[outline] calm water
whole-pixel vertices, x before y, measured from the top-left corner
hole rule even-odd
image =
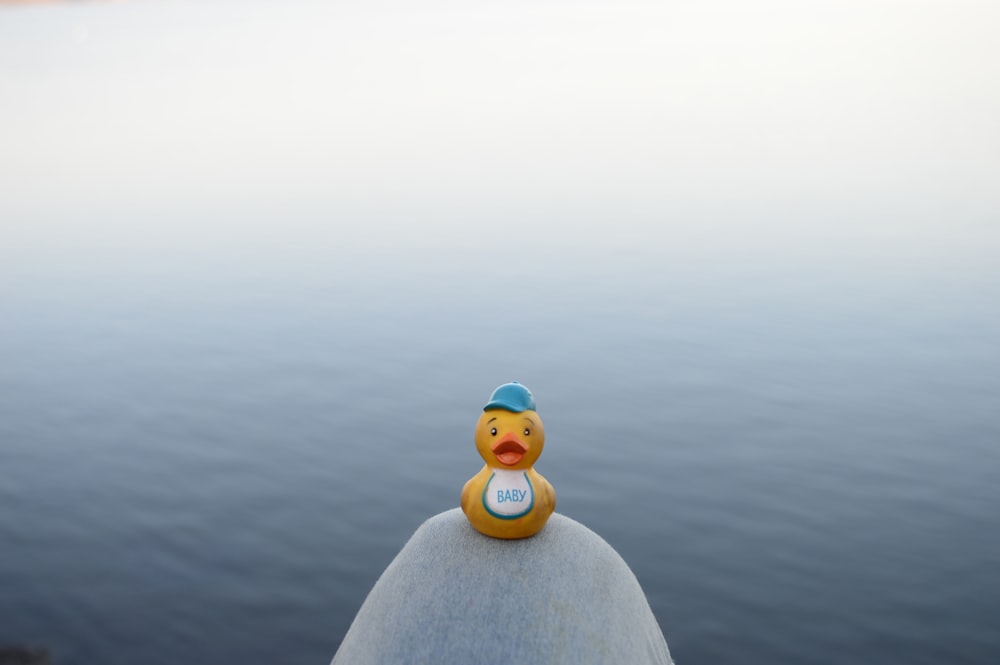
[[[249,15],[224,4],[192,22],[191,7],[132,4],[9,9],[0,14],[5,82],[24,104],[4,107],[6,191],[0,207],[0,644],[46,645],[57,664],[327,663],[375,579],[425,518],[457,505],[461,485],[480,467],[471,428],[494,386],[516,378],[534,390],[549,440],[538,466],[559,492],[559,510],[604,536],[635,570],[678,663],[992,663],[1000,661],[1000,199],[989,185],[999,152],[996,131],[975,125],[975,113],[995,100],[990,88],[958,87],[918,108],[933,131],[897,123],[867,134],[861,118],[894,117],[924,80],[875,58],[865,76],[891,70],[899,89],[840,99],[814,160],[798,161],[801,133],[766,124],[766,112],[740,111],[764,135],[692,111],[717,103],[689,87],[684,130],[632,112],[657,93],[607,73],[604,64],[645,76],[691,45],[659,47],[640,14],[591,15],[566,29],[556,10],[530,25],[461,14],[462,41],[435,16],[418,25],[435,37],[421,49],[406,12],[321,19],[252,3]],[[523,49],[564,86],[541,108],[486,93],[547,94],[524,83]],[[472,102],[449,88],[452,45],[464,48],[487,82],[470,82]],[[930,86],[958,85],[948,68],[984,61],[975,50],[953,51]],[[835,96],[854,69],[818,70],[817,94]],[[699,77],[735,88],[744,76],[701,61]],[[507,61],[474,49],[480,38],[505,43],[523,36]],[[321,94],[306,63],[317,60],[333,80]],[[586,34],[607,29],[622,47],[611,53]],[[565,37],[562,50],[547,51],[535,28]],[[393,116],[382,103],[397,94],[412,104]],[[648,39],[641,53],[628,51],[631,31]],[[491,129],[481,129],[464,113],[474,106]],[[582,99],[591,115],[562,115]],[[331,43],[357,57],[345,66]],[[703,145],[720,160],[697,161]],[[925,53],[904,38],[903,53]],[[424,87],[405,83],[419,69]]]

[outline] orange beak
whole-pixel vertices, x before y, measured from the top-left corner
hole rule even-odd
[[[491,448],[494,455],[501,464],[508,466],[513,466],[520,462],[528,449],[514,433],[508,433],[495,442]]]

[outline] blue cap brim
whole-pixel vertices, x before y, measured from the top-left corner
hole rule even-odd
[[[534,410],[528,408],[526,405],[516,404],[502,400],[493,400],[485,405],[483,410],[486,411],[496,409],[501,409],[516,413],[519,413],[528,410]]]

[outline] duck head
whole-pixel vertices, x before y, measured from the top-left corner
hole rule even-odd
[[[489,467],[522,470],[531,468],[539,457],[544,446],[544,429],[543,424],[535,409],[534,399],[529,390],[516,381],[498,387],[485,407],[476,427],[475,438],[477,450]]]

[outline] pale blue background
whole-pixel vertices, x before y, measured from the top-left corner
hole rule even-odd
[[[0,21],[0,644],[47,645],[57,663],[326,663],[378,575],[424,518],[457,505],[459,488],[479,467],[471,428],[494,386],[516,378],[534,390],[549,439],[538,468],[555,484],[561,510],[607,539],[634,569],[679,663],[989,663],[1000,659],[1000,306],[1000,157],[997,10],[991,3],[433,3],[419,8],[395,3],[132,2],[3,7]]]

